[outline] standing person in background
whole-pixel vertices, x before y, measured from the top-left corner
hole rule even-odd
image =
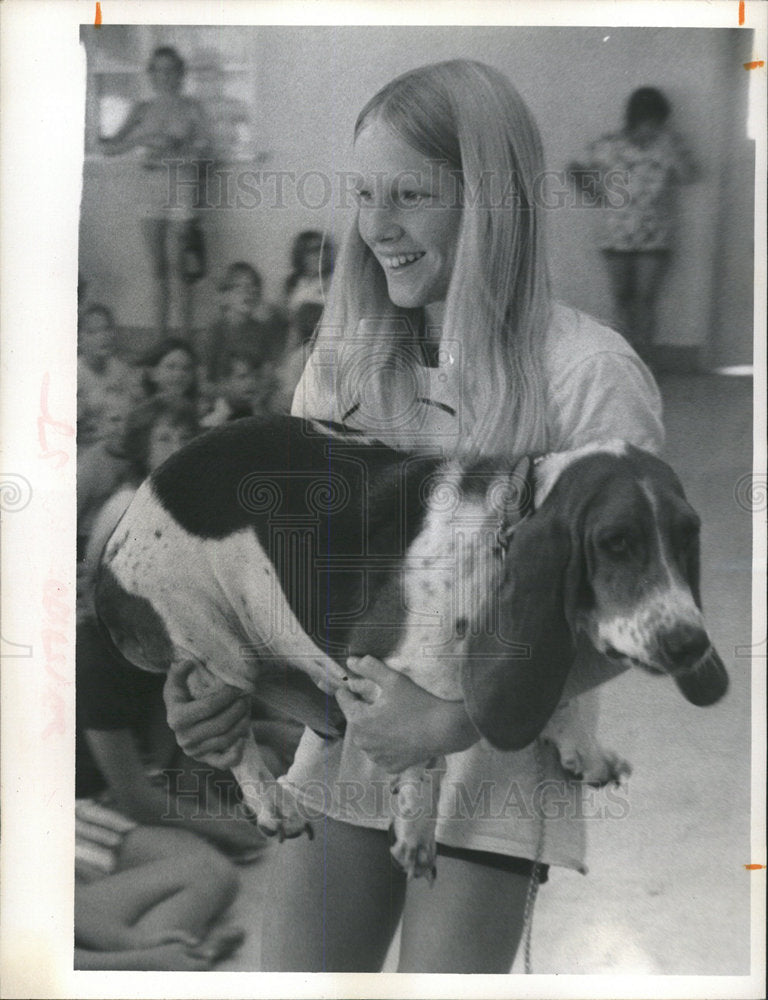
[[[201,234],[195,218],[195,210],[199,206],[200,162],[210,151],[210,125],[200,102],[182,93],[186,64],[175,48],[162,46],[155,49],[149,61],[148,72],[155,97],[134,106],[126,121],[113,137],[99,139],[99,147],[106,155],[117,155],[141,148],[145,151],[141,165],[143,198],[141,225],[154,276],[155,312],[158,331],[165,336],[173,324],[183,332],[192,330],[193,302],[191,284],[203,274]]]
[[[626,106],[624,127],[620,132],[604,135],[589,146],[584,163],[571,163],[569,172],[583,191],[598,197],[603,208],[599,244],[608,272],[619,328],[645,361],[651,360],[656,331],[656,304],[661,281],[668,268],[671,244],[675,185],[691,182],[695,175],[693,160],[680,138],[668,125],[672,107],[664,94],[656,88],[644,87],[632,92]]]
[[[386,86],[365,105],[356,122],[353,153],[359,207],[334,276],[312,355],[294,396],[294,414],[340,422],[402,449],[517,461],[522,455],[573,449],[618,437],[657,453],[663,440],[658,390],[648,370],[622,337],[593,319],[552,301],[536,185],[544,170],[541,139],[529,109],[504,75],[480,62],[454,60],[413,69]],[[282,780],[311,815],[322,815],[317,838],[286,841],[276,855],[262,939],[262,969],[278,971],[379,971],[401,918],[400,972],[509,973],[525,923],[528,899],[550,864],[585,871],[585,829],[581,785],[562,769],[555,749],[540,740],[520,752],[500,753],[482,742],[462,702],[437,699],[374,657],[349,660],[348,669],[365,678],[357,696],[342,690],[336,697],[349,722],[343,740],[329,741],[306,729],[292,766]],[[390,806],[376,790],[389,788],[389,775],[442,754],[447,754],[437,821],[438,879],[431,886],[394,869],[389,851]],[[172,669],[164,690],[170,724],[191,756],[236,762],[249,702],[235,691],[225,706],[212,698],[186,702],[179,694],[179,668]],[[571,669],[575,692],[618,672],[608,660],[583,650]],[[556,817],[534,807],[537,787],[555,781],[561,806]],[[461,801],[479,802],[484,789],[489,796],[482,809],[461,812]],[[512,178],[516,197],[496,200]],[[525,805],[510,815],[509,801]]]

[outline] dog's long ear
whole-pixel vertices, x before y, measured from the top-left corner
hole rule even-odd
[[[494,747],[504,750],[519,750],[531,743],[540,733],[557,706],[575,653],[574,643],[566,615],[564,591],[572,586],[565,582],[576,576],[572,560],[581,560],[581,551],[575,551],[571,532],[561,523],[554,510],[546,510],[547,506],[517,528],[506,556],[505,574],[495,611],[478,635],[470,638],[466,659],[462,667],[462,685],[467,711],[478,730]]]
[[[686,555],[685,564],[685,569],[686,581],[697,606],[701,611],[702,607],[700,588],[700,548],[698,538],[694,538],[689,547]]]

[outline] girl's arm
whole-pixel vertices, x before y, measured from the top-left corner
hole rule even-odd
[[[99,138],[99,149],[108,156],[122,154],[144,145],[151,138],[142,132],[142,127],[148,107],[148,102],[142,101],[134,105],[127,119],[115,135],[109,138]]]

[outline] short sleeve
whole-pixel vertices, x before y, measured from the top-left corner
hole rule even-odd
[[[568,370],[553,388],[553,439],[550,446],[553,451],[567,451],[598,441],[620,439],[656,454],[660,452],[664,443],[661,397],[653,377],[640,359],[632,355],[611,351],[604,351],[591,356]]]

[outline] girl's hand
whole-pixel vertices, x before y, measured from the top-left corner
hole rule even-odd
[[[179,745],[187,754],[197,760],[223,770],[231,769],[240,762],[250,723],[250,702],[247,696],[230,687],[224,687],[207,696],[192,700],[185,679],[195,667],[194,662],[188,661],[171,666],[163,691],[169,727],[173,730]]]
[[[456,752],[471,746],[480,738],[460,701],[449,701],[436,697],[419,687],[403,674],[392,670],[380,661],[370,656],[359,659],[352,657],[347,660],[348,669],[359,676],[350,678],[349,690],[341,688],[336,694],[337,700],[348,721],[350,738],[381,767],[394,775],[410,766],[423,763],[437,755]]]

